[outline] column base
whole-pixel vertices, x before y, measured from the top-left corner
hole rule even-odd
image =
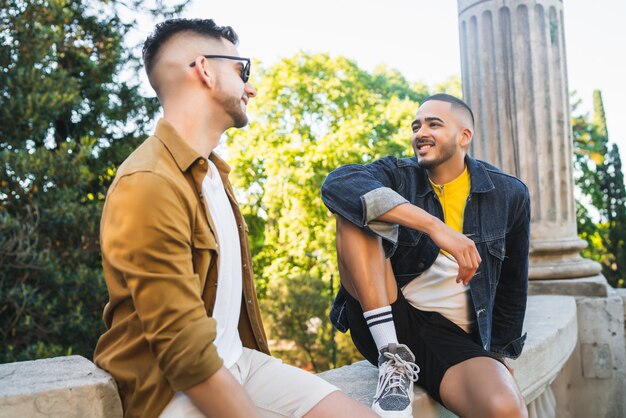
[[[555,255],[552,257],[545,255],[538,257],[531,256],[529,270],[529,279],[534,280],[549,279],[553,280],[558,279],[568,279],[592,277],[601,273],[601,265],[594,261],[582,258],[577,254],[567,257],[562,254]]]
[[[594,276],[574,279],[546,280],[530,280],[528,289],[529,295],[562,295],[575,296],[598,297],[608,297],[610,286],[603,275],[599,274]]]

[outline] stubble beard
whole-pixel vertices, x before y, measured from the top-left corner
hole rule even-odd
[[[242,96],[236,97],[230,95],[223,89],[221,85],[218,85],[218,90],[220,93],[218,100],[222,107],[224,112],[232,119],[232,127],[239,128],[245,127],[248,123],[248,117],[246,113],[245,105],[242,103],[243,99]]]
[[[440,150],[439,155],[432,159],[421,159],[416,149],[416,155],[419,166],[427,170],[431,170],[436,168],[440,165],[453,158],[457,151],[457,144],[454,142],[447,144],[440,143],[435,146]]]
[[[240,128],[245,127],[248,123],[248,117],[245,111],[242,107],[242,98],[232,98],[229,102],[225,107],[227,112],[231,117],[233,121],[233,127]]]
[[[246,126],[248,124],[249,120],[247,114],[240,107],[237,113],[236,113],[232,115],[233,119],[233,123],[235,128],[242,128]]]

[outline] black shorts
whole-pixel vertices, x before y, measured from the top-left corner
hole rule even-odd
[[[398,288],[398,299],[391,305],[394,322],[399,343],[406,344],[416,357],[416,363],[420,368],[419,378],[416,384],[422,386],[432,398],[442,403],[439,390],[442,379],[446,371],[454,365],[472,358],[484,356],[499,360],[496,356],[483,349],[478,332],[469,334],[452,322],[437,312],[422,311],[410,305]],[[373,365],[378,366],[378,350],[364,318],[362,309],[359,302],[351,296],[343,289],[347,297],[346,313],[352,339],[359,352]]]

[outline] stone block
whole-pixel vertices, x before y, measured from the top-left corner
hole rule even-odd
[[[69,356],[31,361],[0,364],[0,418],[81,418],[85,417],[96,418],[122,418],[122,407],[116,385],[111,376],[83,357],[77,356]]]
[[[586,417],[591,416],[602,418],[622,417],[626,415],[626,398],[624,394],[626,390],[626,348],[624,344],[624,300],[610,287],[609,297],[603,298],[577,298],[580,353],[580,361],[575,367],[578,371],[572,374],[572,378],[567,387],[568,396],[572,404],[571,408],[575,417]]]
[[[613,378],[612,361],[612,354],[610,344],[586,343],[581,345],[582,353],[582,365],[583,377],[587,378],[608,379]]]

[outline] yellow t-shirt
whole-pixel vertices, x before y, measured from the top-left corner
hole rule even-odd
[[[466,165],[463,173],[458,177],[449,183],[442,185],[437,185],[429,179],[432,186],[442,205],[444,216],[444,222],[453,229],[461,233],[463,232],[463,225],[464,211],[467,199],[469,195],[471,185],[470,176]]]
[[[469,285],[457,284],[454,280],[458,273],[458,264],[450,254],[441,250],[437,258],[431,266],[419,276],[419,280],[412,280],[402,288],[403,295],[412,306],[424,311],[436,311],[460,327],[467,332],[471,332],[475,327],[475,315],[471,308],[469,292]],[[449,183],[442,185],[438,185],[429,180],[442,205],[445,223],[462,234],[465,205],[470,191],[470,178],[467,166],[461,175]]]

